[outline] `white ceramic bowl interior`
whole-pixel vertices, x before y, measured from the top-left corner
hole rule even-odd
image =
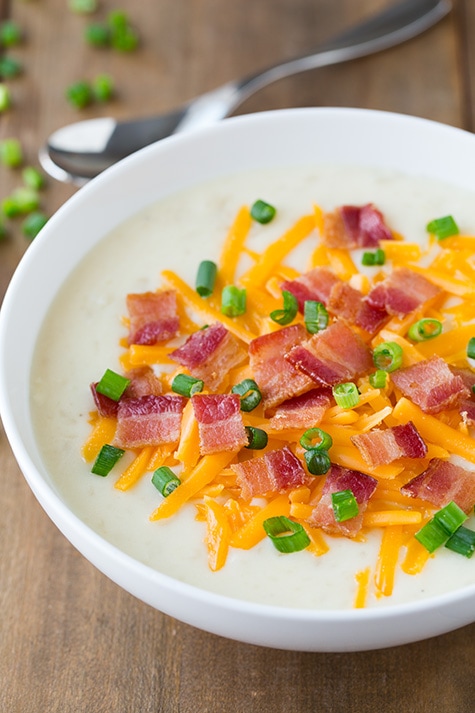
[[[347,109],[297,109],[258,114],[231,119],[199,132],[176,136],[145,149],[118,164],[84,187],[52,217],[38,240],[31,245],[13,277],[0,313],[0,408],[5,430],[20,468],[42,507],[72,544],[101,571],[126,590],[162,612],[207,631],[249,643],[302,651],[351,651],[393,646],[437,635],[470,623],[475,619],[475,584],[460,591],[409,604],[375,609],[344,611],[297,610],[254,604],[217,595],[177,581],[132,559],[92,531],[66,506],[42,462],[34,436],[29,407],[29,381],[32,358],[40,326],[59,288],[86,253],[118,224],[161,197],[200,182],[241,171],[263,168],[328,163],[383,167],[442,180],[475,191],[475,137],[463,131],[417,118],[372,111]]]

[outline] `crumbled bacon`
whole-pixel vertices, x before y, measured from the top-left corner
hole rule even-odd
[[[248,443],[248,439],[240,410],[240,397],[235,394],[197,394],[192,397],[193,410],[198,424],[200,443],[200,454],[204,455],[224,451],[237,451]]]
[[[162,392],[162,384],[160,380],[155,374],[152,368],[146,366],[133,369],[125,373],[125,377],[131,380],[124,393],[123,398],[135,398],[147,395],[160,395]]]
[[[336,321],[324,330],[314,335],[306,341],[294,347],[285,355],[285,359],[297,369],[317,383],[323,386],[330,386],[353,379],[370,371],[373,367],[371,352],[359,336],[352,331],[350,327],[339,321]]]
[[[214,324],[193,333],[184,344],[169,354],[171,359],[188,368],[191,374],[196,378],[202,379],[209,390],[214,390],[220,386],[226,377],[229,370],[243,361],[246,357],[246,352],[239,342],[220,322]]]
[[[97,391],[97,386],[98,382],[89,384],[96,408],[100,416],[105,417],[114,417],[117,415],[118,407],[118,402],[104,395]]]
[[[295,297],[299,304],[299,309],[303,314],[304,308],[304,302],[308,300],[318,301],[327,304],[333,287],[340,282],[339,278],[327,268],[317,267],[293,280],[282,283],[281,289],[291,292]]]
[[[186,401],[183,397],[176,395],[148,395],[137,398],[122,399],[119,403],[117,415],[118,418],[114,444],[121,448],[136,448],[151,445],[157,445],[177,442],[180,435],[182,412]]]
[[[373,287],[367,297],[368,303],[373,307],[380,310],[386,310],[389,314],[402,317],[430,301],[440,294],[441,290],[422,275],[407,268],[396,268],[384,280]]]
[[[294,397],[284,402],[277,407],[274,414],[269,422],[269,427],[276,430],[287,429],[307,428],[310,423],[313,427],[319,424],[332,401],[331,396],[331,390],[326,388],[316,388],[302,395]]]
[[[328,247],[349,249],[378,247],[381,240],[393,240],[393,235],[385,223],[383,216],[371,203],[363,206],[343,206],[337,209],[332,213],[328,213],[324,215],[323,241]]]
[[[438,356],[434,356],[429,359],[395,371],[391,375],[391,379],[396,386],[405,396],[416,404],[426,413],[437,413],[449,408],[456,408],[464,399],[468,398],[470,394],[461,377],[453,374],[444,360]]]
[[[249,345],[249,357],[251,369],[262,394],[264,410],[267,411],[290,398],[301,394],[313,387],[314,385],[311,379],[298,371],[285,359],[285,355],[290,349],[304,340],[307,334],[303,325],[297,324],[255,338]]]
[[[351,441],[356,445],[365,461],[372,467],[390,463],[399,458],[423,458],[427,453],[427,446],[411,421],[407,423],[384,429],[374,429],[369,432],[356,435],[351,437]]]
[[[350,537],[356,536],[361,529],[363,517],[368,502],[377,487],[377,480],[369,475],[333,464],[327,474],[321,498],[308,519],[310,525],[321,528],[326,532],[330,534],[344,535]],[[335,518],[332,503],[331,494],[345,490],[351,490],[358,504],[359,512],[354,518],[338,523]]]
[[[130,344],[151,345],[168,340],[176,336],[179,330],[179,318],[177,313],[176,294],[172,289],[167,291],[150,292],[135,294],[128,294],[126,302],[130,320],[129,336],[128,340]]]
[[[402,492],[408,495],[426,500],[439,508],[443,507],[453,500],[467,515],[473,510],[475,503],[475,472],[468,470],[449,461],[434,458],[430,462],[428,468],[421,474],[417,476],[401,488]]]
[[[269,493],[283,492],[289,489],[297,487],[305,483],[306,475],[300,460],[296,457],[288,447],[284,445],[282,449],[266,452],[263,456],[249,459],[240,463],[231,465],[237,477],[237,482],[241,489],[242,499],[249,500],[256,496],[263,496]]]

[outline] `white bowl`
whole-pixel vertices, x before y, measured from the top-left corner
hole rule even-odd
[[[115,226],[162,196],[210,179],[256,168],[331,163],[382,167],[443,180],[471,190],[475,189],[475,137],[460,130],[417,118],[371,111],[347,109],[296,109],[239,117],[195,133],[173,137],[141,151],[118,164],[83,188],[53,216],[40,236],[28,250],[10,284],[0,315],[0,407],[4,426],[19,466],[40,504],[70,542],[101,571],[126,590],[157,609],[180,620],[213,633],[254,644],[301,651],[351,651],[394,646],[438,635],[475,621],[475,583],[458,591],[411,603],[372,609],[337,611],[302,610],[256,604],[216,594],[185,584],[140,563],[98,535],[69,509],[42,462],[31,423],[29,381],[33,353],[42,322],[61,285],[90,249]]]

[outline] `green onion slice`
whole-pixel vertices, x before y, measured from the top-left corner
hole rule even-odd
[[[96,390],[100,393],[110,398],[115,401],[119,400],[130,382],[131,380],[109,369],[107,369],[101,379],[96,386]]]
[[[249,412],[256,408],[262,400],[262,395],[256,382],[252,379],[246,379],[231,388],[232,393],[237,394],[241,396],[241,405],[240,407],[242,411]]]
[[[329,450],[333,443],[332,437],[328,433],[317,427],[315,427],[307,430],[303,433],[299,441],[301,446],[306,450],[316,449],[317,450]]]
[[[467,345],[467,347],[466,354],[467,352],[467,357],[471,359],[475,359],[475,337],[472,337],[469,341]]]
[[[383,342],[377,346],[373,351],[373,361],[376,367],[387,372],[392,372],[399,368],[402,364],[403,351],[400,345],[395,342]]]
[[[385,388],[387,381],[387,372],[383,370],[379,369],[373,373],[369,377],[369,381],[372,387],[380,389]]]
[[[449,536],[446,530],[440,522],[432,518],[413,536],[431,553],[444,544],[448,540]]]
[[[468,517],[464,511],[453,501],[447,504],[447,505],[437,512],[435,514],[433,519],[439,523],[446,531],[448,535],[454,534],[459,527],[463,524]]]
[[[276,212],[276,208],[264,201],[259,199],[252,206],[250,212],[252,218],[256,221],[262,224],[266,224],[272,221],[275,216]]]
[[[353,492],[349,489],[341,491],[333,492],[331,496],[334,515],[337,522],[343,522],[356,516],[359,512],[359,507]]]
[[[180,480],[170,468],[166,466],[162,466],[155,471],[152,477],[152,483],[163,496],[167,497],[181,484]]]
[[[434,338],[441,334],[443,326],[440,320],[429,318],[424,318],[411,325],[408,331],[408,336],[411,340],[419,342],[425,341]]]
[[[202,391],[204,387],[204,382],[201,380],[185,374],[179,374],[174,377],[171,386],[172,391],[186,397],[190,397]]]
[[[438,240],[441,240],[451,236],[459,234],[459,229],[454,219],[451,215],[448,215],[443,217],[435,219],[429,222],[426,227],[427,232],[435,235]]]
[[[329,316],[328,312],[324,304],[318,301],[310,300],[306,300],[304,303],[304,321],[307,331],[312,334],[316,333],[324,329],[328,326]]]
[[[298,302],[295,296],[290,291],[282,290],[283,302],[283,309],[279,310],[275,310],[270,313],[270,318],[275,322],[281,325],[289,325],[295,318],[298,311]]]
[[[199,265],[197,273],[195,286],[198,293],[201,297],[209,297],[213,292],[215,285],[217,273],[217,264],[209,260],[204,260]]]
[[[331,461],[328,453],[326,450],[318,448],[314,448],[304,451],[304,457],[308,471],[313,475],[325,475],[331,467]]]
[[[362,264],[365,266],[376,266],[384,265],[386,258],[384,250],[379,248],[374,252],[364,252],[362,256]]]
[[[228,285],[223,288],[221,299],[221,312],[227,316],[234,317],[244,314],[246,310],[246,289],[240,289],[233,285]]]
[[[346,383],[339,384],[333,387],[332,392],[338,406],[342,408],[352,408],[359,403],[359,392],[357,386],[352,382],[344,382]]]
[[[119,459],[124,455],[125,451],[108,444],[105,444],[101,449],[92,467],[91,472],[95,474],[103,477],[107,476]]]
[[[267,445],[268,441],[268,437],[267,432],[263,430],[255,427],[246,426],[245,429],[248,436],[248,444],[246,448],[254,450],[259,450],[264,449]]]
[[[445,547],[468,558],[472,557],[472,556],[475,551],[475,532],[472,530],[461,525],[454,534],[449,538],[445,544]]]
[[[284,516],[279,516],[266,519],[263,523],[264,530],[278,551],[282,553],[290,553],[300,551],[306,548],[310,543],[310,539],[302,525]]]

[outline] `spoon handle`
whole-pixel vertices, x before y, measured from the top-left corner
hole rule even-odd
[[[445,16],[451,9],[451,0],[403,0],[403,2],[385,9],[376,15],[317,47],[312,53],[298,56],[250,75],[240,80],[228,83],[193,100],[188,106],[185,114],[174,131],[183,131],[196,128],[224,118],[251,95],[271,83],[294,74],[355,59],[389,48],[414,37],[432,26]]]

